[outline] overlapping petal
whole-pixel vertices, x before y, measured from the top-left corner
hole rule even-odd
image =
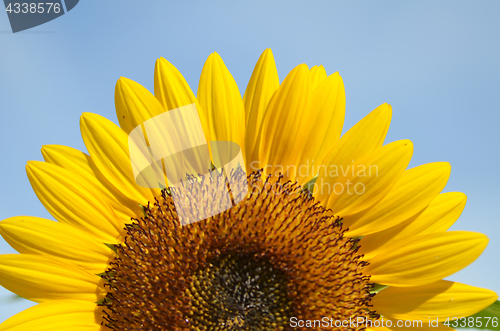
[[[266,49],[261,55],[255,67],[249,82],[247,86],[243,100],[245,109],[246,127],[245,143],[247,170],[255,171],[260,169],[259,154],[259,145],[261,141],[259,134],[262,123],[269,101],[279,86],[279,79],[273,55],[271,49]],[[253,161],[257,161],[258,165],[253,165]]]
[[[414,319],[428,320],[429,317],[438,318],[440,322],[444,322],[448,317],[463,317],[472,315],[492,304],[498,297],[496,293],[490,290],[485,289],[454,282],[440,280],[421,286],[407,287],[403,288],[393,287],[389,287],[381,291],[372,299],[372,303],[376,311],[386,316],[394,318],[407,320]]]
[[[434,233],[445,232],[458,218],[462,212],[465,206],[466,198],[465,194],[458,192],[451,192],[438,195],[424,211],[417,217],[398,224],[398,225],[376,233],[367,235],[362,238],[360,245],[360,253],[364,254],[364,258],[368,260],[385,249],[392,247],[393,250],[420,235],[426,235]]]
[[[37,196],[46,209],[59,221],[74,225],[101,240],[105,242],[116,242],[121,236],[121,232],[123,228],[123,223],[118,220],[112,208],[95,192],[86,188],[84,183],[79,181],[67,170],[58,166],[49,163],[36,161],[30,161],[26,168],[29,180]]]
[[[183,76],[176,67],[164,58],[161,58],[156,61],[155,67],[154,84],[154,93],[156,97],[167,111],[195,103],[197,103],[197,99]]]
[[[166,111],[162,104],[143,86],[127,78],[121,77],[118,81],[115,88],[115,106],[118,120],[122,129],[128,134],[135,128],[140,125],[145,121]]]
[[[102,320],[98,311],[99,309],[95,303],[87,301],[67,300],[58,300],[42,303],[34,306],[8,319],[0,325],[0,331],[95,331],[103,330],[100,324]]]
[[[325,69],[324,66],[320,65],[318,66],[313,66],[310,70],[311,86],[313,90],[325,79],[327,78],[327,74]]]
[[[203,68],[200,78],[197,98],[203,114],[202,119],[206,119],[206,123],[202,122],[205,131],[213,141],[231,141],[237,143],[240,147],[244,146],[245,125],[245,114],[242,97],[234,79],[221,58],[217,53],[212,53],[207,60]]]
[[[7,219],[0,222],[0,235],[15,249],[20,253],[25,254],[55,256],[59,258],[78,265],[91,273],[96,274],[104,272],[107,268],[113,252],[101,242],[90,236],[85,232],[67,224],[52,221],[35,217],[23,216],[18,216]]]
[[[317,179],[313,193],[318,200],[326,207],[332,209],[333,213],[346,217],[360,212],[374,205],[384,197],[399,179],[408,165],[410,161],[413,151],[413,144],[408,140],[401,140],[386,145],[356,160],[350,161],[335,168],[335,175],[331,172],[321,176]]]
[[[367,115],[346,132],[341,138],[339,142],[324,160],[323,164],[328,165],[339,165],[350,164],[365,155],[381,147],[388,131],[392,115],[392,109],[390,105],[386,104],[382,104]]]
[[[22,254],[8,254],[6,255],[0,255],[0,279],[2,279],[2,286],[22,297],[37,302],[44,302],[52,300],[82,300],[95,303],[101,299],[105,293],[100,284],[101,280],[98,276],[94,275],[78,266],[56,258],[42,255]]]
[[[361,236],[384,230],[414,217],[419,213],[423,211],[445,186],[449,177],[451,169],[449,164],[445,162],[439,162],[422,165],[405,171],[401,177],[396,183],[385,197],[371,209],[365,213],[345,218],[345,225],[351,230],[345,235],[352,236]]]
[[[423,235],[403,245],[396,250],[392,247],[388,247],[370,260],[370,264],[362,270],[371,277],[371,281],[375,283],[403,287],[418,286],[433,282],[448,276],[464,268],[475,260],[483,251],[487,245],[488,239],[484,234],[464,231],[455,231],[451,232],[437,233],[429,235]]]
[[[312,90],[312,101],[307,114],[308,116],[304,119],[304,123],[315,123],[310,126],[310,131],[309,135],[306,139],[308,146],[301,151],[301,164],[310,160],[314,160],[318,163],[322,163],[329,152],[336,147],[341,134],[345,115],[345,105],[346,103],[344,85],[341,77],[338,72],[326,77],[326,72],[324,79],[322,73],[324,69],[315,71],[321,74],[316,74],[311,86]],[[305,179],[307,180],[317,175],[316,173],[311,173]]]
[[[110,121],[99,115],[90,113],[84,113],[81,118],[80,125],[83,139],[89,153],[98,169],[115,188],[127,196],[128,198],[141,204],[145,204],[149,201],[152,201],[154,196],[158,196],[161,192],[157,189],[149,189],[138,186],[135,180],[129,154],[128,137],[126,133]]]
[[[106,202],[110,204],[118,218],[124,222],[129,222],[132,217],[140,217],[142,212],[138,203],[128,198],[105,178],[97,168],[89,155],[70,147],[59,145],[45,145],[42,149],[42,154],[45,161],[59,166],[71,172],[71,176],[78,178],[77,180],[96,191]]]

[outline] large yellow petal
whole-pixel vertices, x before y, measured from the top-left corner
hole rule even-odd
[[[102,273],[106,270],[109,261],[112,257],[114,253],[101,242],[90,236],[86,233],[72,226],[65,224],[35,217],[23,216],[19,216],[0,221],[0,235],[15,249],[21,253],[28,254],[51,255],[78,265],[84,269],[94,274]]]
[[[197,100],[191,89],[183,76],[176,67],[164,58],[159,58],[156,62],[155,67],[154,86],[155,96],[160,102],[166,110],[170,110],[195,103],[197,103]]]
[[[115,213],[124,223],[130,221],[132,217],[142,217],[142,210],[137,202],[129,199],[112,185],[102,174],[97,168],[89,155],[70,147],[59,145],[45,145],[42,149],[42,154],[46,162],[54,164],[69,170],[73,176],[78,177],[78,181],[90,186],[94,190],[107,202],[111,205]]]
[[[102,321],[100,309],[95,303],[86,301],[68,300],[58,300],[39,304],[27,309],[3,322],[0,326],[0,331],[96,331],[103,330],[100,325]]]
[[[423,211],[445,186],[449,177],[451,169],[449,163],[443,162],[436,162],[422,165],[405,171],[401,177],[387,195],[383,199],[367,212],[361,215],[356,215],[344,219],[345,224],[350,230],[346,235],[354,237],[361,236],[380,231],[401,223],[415,216],[419,213]]]
[[[330,150],[335,146],[341,133],[345,111],[345,95],[343,83],[341,77],[336,73],[316,82],[316,89],[312,89],[312,81],[306,65],[299,65],[288,75],[271,100],[259,126],[252,125],[253,135],[260,135],[255,139],[251,138],[251,142],[249,147],[251,159],[247,161],[253,171],[264,167],[267,173],[285,173],[285,180],[289,179],[301,183],[305,183],[317,175],[315,163],[320,164]],[[247,135],[251,135],[250,126]]]
[[[408,140],[401,140],[386,145],[376,150],[370,154],[364,156],[353,162],[346,163],[331,169],[325,168],[326,176],[321,174],[315,184],[314,193],[315,197],[334,213],[342,217],[346,217],[360,212],[370,207],[382,199],[389,191],[401,176],[409,163],[413,152],[413,144]],[[334,168],[336,172],[332,172]]]
[[[312,129],[312,124],[301,121],[310,108],[311,95],[309,71],[306,65],[302,64],[293,69],[287,76],[270,100],[258,133],[258,140],[255,147],[259,152],[252,154],[257,156],[256,163],[250,168],[253,170],[263,168],[266,174],[276,175],[280,173],[284,174],[285,179],[295,180],[299,163],[299,153],[291,151],[301,151],[308,143],[305,141]],[[307,148],[314,148],[314,146],[307,146]]]
[[[208,58],[203,68],[199,82],[197,98],[204,115],[201,117],[206,118],[208,127],[204,128],[205,132],[209,132],[210,140],[227,141],[231,141],[237,143],[244,151],[245,121],[245,113],[241,95],[235,81],[220,56],[216,53],[212,53]]]
[[[325,159],[323,163],[328,166],[335,165],[350,164],[357,161],[361,157],[372,152],[376,149],[381,147],[383,143],[389,127],[392,115],[392,109],[390,105],[386,104],[382,104],[371,112],[356,124],[343,135],[338,143]]]
[[[208,121],[207,114],[203,112],[194,94],[179,70],[164,58],[161,58],[156,61],[154,82],[155,96],[165,108],[165,110],[170,110],[189,105],[195,104],[204,132],[203,131],[205,141],[210,141],[210,133],[208,130]],[[182,127],[186,129],[186,133],[189,135],[197,136],[199,132],[193,132],[194,130],[184,123],[182,123]],[[184,117],[185,122],[190,118]],[[195,143],[194,146],[199,145]],[[194,121],[196,119],[190,119]],[[178,130],[180,128],[174,128]]]
[[[68,170],[49,163],[37,161],[29,161],[26,167],[27,174],[31,184],[37,196],[49,213],[55,217],[59,221],[71,224],[93,235],[100,240],[106,242],[115,242],[120,238],[123,225],[117,218],[110,206],[99,196],[97,192],[87,189],[84,183],[79,182]]]
[[[471,286],[455,282],[441,280],[421,286],[400,288],[396,287],[389,287],[381,291],[372,299],[371,303],[376,311],[380,314],[394,318],[407,320],[416,319],[428,320],[430,318],[439,318],[439,322],[444,322],[447,318],[458,317],[458,318],[472,315],[491,305],[498,297],[496,293],[490,290]]]
[[[314,90],[323,80],[327,78],[326,70],[325,70],[324,66],[320,65],[321,66],[315,66],[310,69],[311,87]]]
[[[68,299],[83,300],[91,302],[96,302],[100,300],[105,293],[103,288],[99,286],[101,278],[75,265],[56,258],[41,255],[19,254],[9,254],[7,255],[0,255],[0,277],[3,287],[12,292],[26,299],[37,302],[42,302],[52,300],[63,300]]]
[[[149,92],[145,87],[127,78],[121,77],[117,82],[115,89],[115,104],[118,121],[122,129],[128,134],[136,127],[140,125],[145,121],[166,111],[166,110],[154,95]]]
[[[142,205],[146,205],[148,201],[153,201],[154,196],[160,195],[159,189],[149,189],[141,187],[137,184],[134,178],[129,152],[127,134],[113,123],[105,118],[96,114],[88,113],[83,113],[80,123],[82,136],[85,144],[97,168],[115,188],[124,194],[130,199]]]
[[[279,86],[279,79],[273,55],[271,49],[266,49],[261,55],[255,67],[249,82],[247,86],[243,100],[246,116],[246,129],[245,144],[247,169],[254,171],[260,168],[252,169],[252,161],[259,161],[258,150],[256,144],[260,143],[260,138],[258,134],[269,102],[271,98]]]
[[[300,151],[301,157],[300,163],[303,164],[309,160],[311,163],[315,160],[317,164],[321,164],[327,155],[338,143],[342,130],[345,114],[345,107],[346,103],[344,85],[341,77],[337,72],[321,80],[312,92],[312,99],[310,108],[303,119],[303,126],[309,126],[309,134],[306,140],[306,146]],[[311,171],[303,180],[309,180],[318,174]]]
[[[381,251],[389,247],[399,248],[404,243],[416,236],[421,235],[426,235],[434,233],[445,232],[458,218],[462,212],[465,206],[466,198],[465,194],[458,192],[450,192],[438,195],[424,211],[418,217],[410,219],[398,225],[379,232],[367,235],[361,239],[359,252],[364,255],[364,259],[370,259]]]
[[[396,249],[390,246],[371,259],[369,265],[362,271],[367,275],[371,275],[371,281],[375,283],[402,287],[422,285],[433,282],[448,276],[464,268],[475,260],[483,251],[487,245],[488,239],[484,234],[464,231],[452,231],[454,232],[437,233],[429,235],[423,235]]]
[[[247,126],[251,129],[258,127],[258,124],[261,123],[264,113],[272,96],[279,86],[279,78],[275,63],[274,57],[271,49],[266,49],[260,56],[251,76],[245,92],[243,100],[245,109]],[[248,120],[251,116],[253,120]]]

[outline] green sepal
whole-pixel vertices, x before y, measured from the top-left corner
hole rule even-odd
[[[110,271],[106,271],[101,273],[95,274],[95,275],[102,278],[104,276],[112,276],[110,277],[114,276],[114,272]]]
[[[378,293],[382,290],[390,286],[387,285],[375,284],[374,283],[371,289],[370,288],[370,293],[374,294]]]
[[[482,322],[482,326],[477,326],[475,322],[473,323],[476,325],[471,327],[467,326],[464,327],[460,326],[461,321],[459,320],[457,328],[464,329],[476,329],[489,330],[500,331],[500,301],[498,300],[491,305],[479,312],[466,318],[466,322],[469,317],[472,317],[476,321],[476,318],[480,318],[477,320]],[[489,322],[487,328],[485,325],[489,318]],[[496,323],[496,326],[491,325]],[[450,321],[450,327],[452,325]]]
[[[145,206],[144,206],[139,203],[138,205],[139,205],[142,211],[144,217],[146,218],[147,216],[145,208]]]
[[[21,300],[25,299],[24,298],[16,294],[13,293],[8,296],[6,296],[2,298],[0,298],[0,303],[1,305],[14,302]]]
[[[112,244],[104,243],[104,245],[111,249],[114,253],[117,253],[117,248],[116,246],[118,245]]]
[[[104,297],[104,298],[96,302],[95,303],[100,306],[104,305],[104,304],[112,302],[110,301],[112,300],[106,297]]]
[[[311,198],[314,190],[314,186],[316,181],[318,177],[318,175],[317,175],[305,184],[303,186],[303,191],[307,191],[308,193]]]

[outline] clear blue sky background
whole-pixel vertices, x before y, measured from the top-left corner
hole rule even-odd
[[[295,66],[301,63],[324,65],[328,73],[339,71],[345,82],[347,100],[346,129],[384,101],[393,105],[394,116],[387,140],[411,139],[416,146],[411,166],[436,161],[450,161],[453,175],[444,191],[463,191],[469,196],[464,214],[451,229],[484,232],[490,237],[490,243],[484,254],[469,267],[447,279],[500,291],[498,280],[500,269],[499,157],[500,25],[500,1],[495,1],[247,1],[81,1],[71,12],[51,22],[24,32],[11,34],[6,13],[0,12],[0,112],[3,124],[0,133],[1,170],[0,219],[18,215],[30,215],[51,218],[36,198],[24,173],[27,160],[41,160],[40,147],[44,144],[62,144],[85,150],[79,131],[79,117],[82,112],[94,112],[116,121],[113,98],[115,82],[121,76],[129,77],[153,91],[153,71],[155,59],[162,55],[179,68],[195,91],[204,61],[210,53],[216,51],[221,55],[243,92],[260,53],[269,46],[273,49],[281,80]],[[25,300],[10,301],[8,292],[0,288],[0,321],[29,306]],[[14,251],[1,240],[0,253],[10,253]]]

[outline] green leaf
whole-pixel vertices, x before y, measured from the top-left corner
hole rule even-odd
[[[482,326],[478,326],[475,322],[475,326],[471,327],[468,326],[459,328],[464,329],[478,329],[489,330],[500,331],[500,301],[493,302],[493,304],[479,312],[471,316],[476,321],[480,321],[482,324]],[[487,328],[485,325],[488,320],[489,320]]]

